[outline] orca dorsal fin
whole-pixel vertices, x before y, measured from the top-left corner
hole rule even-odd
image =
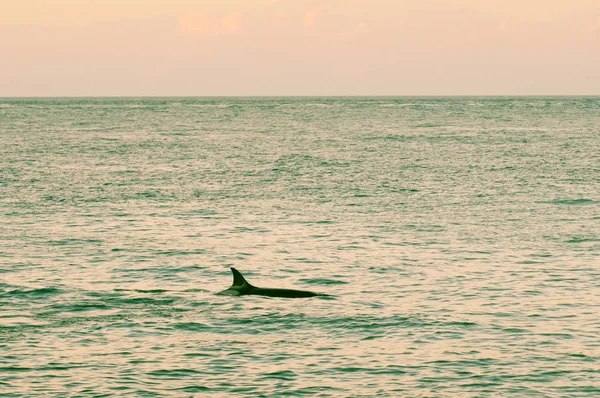
[[[231,287],[254,287],[246,281],[242,274],[236,269],[236,268],[232,267],[230,268],[233,274],[233,283]]]

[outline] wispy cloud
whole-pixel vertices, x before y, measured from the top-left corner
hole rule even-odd
[[[222,16],[201,12],[196,13],[190,13],[182,15],[177,18],[177,28],[180,33],[187,36],[197,36],[214,37],[226,35],[232,35],[238,33],[242,25],[242,16],[240,12],[233,12]]]
[[[128,94],[221,94],[324,93],[324,87],[337,87],[332,93],[502,93],[512,86],[520,93],[544,71],[549,82],[546,92],[597,93],[600,89],[597,68],[599,62],[600,18],[597,0],[401,0],[176,0],[127,0],[101,2],[20,0],[14,7],[0,14],[0,51],[1,55],[0,93],[7,95],[34,95],[41,93],[36,87],[49,87],[44,93],[56,95],[113,93]],[[73,7],[56,7],[68,3]]]
[[[303,23],[305,27],[312,27],[316,22],[320,11],[318,9],[314,9],[305,13],[303,19]]]
[[[188,13],[177,18],[177,23],[178,31],[184,35],[197,36],[217,36],[219,33],[220,25],[220,21],[212,15],[205,13]]]
[[[241,14],[239,12],[235,12],[225,16],[221,18],[221,25],[224,30],[229,33],[237,33],[240,28],[242,20]]]
[[[367,31],[367,24],[363,22],[358,23],[353,29],[353,32],[357,34],[360,34]]]
[[[598,16],[595,21],[595,22],[592,26],[592,31],[596,32],[600,32],[600,16]]]

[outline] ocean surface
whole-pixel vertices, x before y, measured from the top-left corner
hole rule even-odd
[[[600,397],[600,97],[564,97],[474,98],[224,98],[0,99],[0,397],[88,396],[92,397],[289,396],[352,397],[396,396],[417,397]],[[312,290],[334,296],[299,299],[215,296],[232,284],[231,267],[236,267],[254,285]]]

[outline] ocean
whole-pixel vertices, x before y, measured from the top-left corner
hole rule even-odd
[[[0,99],[0,393],[1,397],[68,396],[110,397],[283,396],[356,397],[393,396],[420,397],[599,397],[600,391],[600,97],[290,98],[110,98]],[[255,286],[311,290],[332,296],[295,299],[214,295],[232,284],[231,266],[237,268]]]

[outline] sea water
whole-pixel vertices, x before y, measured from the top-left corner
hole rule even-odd
[[[514,396],[600,396],[600,97],[517,98],[196,98],[0,99],[0,395],[4,397],[59,396],[400,396],[447,397]],[[232,283],[232,265],[256,286],[305,289],[334,296],[303,299],[215,296]]]

